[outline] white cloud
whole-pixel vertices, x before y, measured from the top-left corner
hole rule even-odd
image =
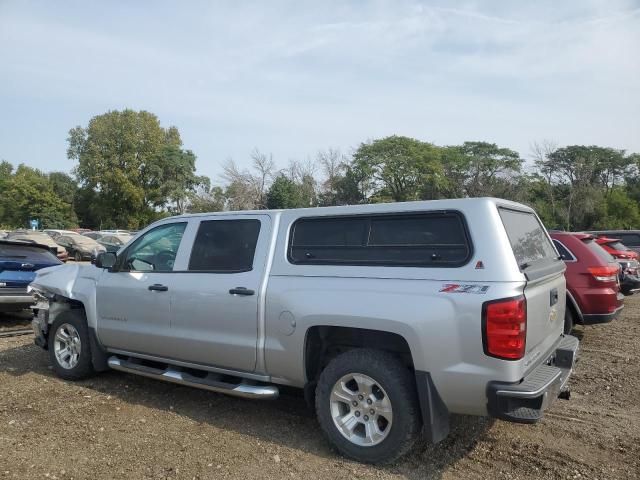
[[[505,2],[429,3],[390,0],[370,3],[280,2],[173,4],[153,2],[96,4],[0,3],[0,103],[9,106],[0,110],[0,156],[14,162],[26,161],[48,169],[55,157],[66,170],[71,164],[63,162],[67,129],[111,108],[145,108],[158,114],[164,124],[178,124],[187,146],[198,154],[200,171],[212,175],[218,172],[220,162],[231,155],[242,162],[254,146],[273,151],[281,163],[311,154],[318,148],[337,145],[346,150],[369,138],[393,133],[411,135],[438,143],[457,143],[469,139],[487,139],[517,149],[526,155],[531,141],[550,137],[561,143],[597,143],[639,151],[640,71],[640,10],[631,2]],[[31,134],[41,143],[32,146],[16,141],[23,129],[36,129]]]

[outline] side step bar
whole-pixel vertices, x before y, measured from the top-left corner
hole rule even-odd
[[[147,366],[131,360],[126,360],[116,356],[111,356],[108,360],[109,367],[116,370],[183,385],[250,399],[276,399],[280,393],[277,386],[253,383],[243,380],[238,383],[229,383],[221,380],[221,375],[209,372],[203,377],[196,376],[169,365],[164,369]]]

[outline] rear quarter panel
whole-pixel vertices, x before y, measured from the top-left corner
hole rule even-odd
[[[518,268],[493,199],[477,199],[457,208],[465,217],[473,245],[473,255],[465,266],[458,268],[416,268],[311,265],[294,265],[288,262],[286,255],[290,227],[298,217],[322,215],[323,209],[309,213],[297,211],[283,212],[268,286],[265,316],[265,362],[268,373],[277,381],[298,386],[305,384],[304,347],[308,329],[314,326],[342,326],[380,330],[401,335],[408,343],[416,369],[430,372],[438,391],[452,413],[486,414],[486,384],[492,380],[517,382],[551,344],[559,340],[559,333],[550,328],[547,340],[531,347],[521,361],[504,361],[486,356],[483,351],[481,324],[482,305],[485,301],[516,296],[523,293],[526,280]],[[425,211],[425,203],[377,205],[372,212]],[[483,294],[442,291],[450,284],[489,286]],[[564,316],[564,301],[563,297],[560,315]],[[366,209],[360,208],[357,213],[368,213]],[[482,261],[482,268],[475,268],[478,261]]]

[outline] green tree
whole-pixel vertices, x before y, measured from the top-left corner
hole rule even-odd
[[[2,198],[9,200],[3,209],[1,223],[16,227],[28,228],[30,219],[36,219],[40,221],[42,228],[69,228],[77,225],[77,219],[71,204],[66,202],[57,195],[53,189],[48,175],[40,171],[21,164],[8,179],[4,179],[2,189]],[[5,171],[10,171],[5,167]]]
[[[523,162],[518,153],[507,148],[502,148],[492,143],[476,141],[472,142],[464,142],[462,146],[447,147],[443,156],[443,166],[447,180],[446,184],[453,196],[466,196],[470,197],[489,196],[505,197],[509,195],[505,190],[511,179],[519,174]]]
[[[210,187],[207,178],[207,182],[204,182],[190,195],[186,210],[190,213],[202,213],[224,211],[227,200],[224,189],[218,186]]]
[[[436,190],[443,180],[443,170],[439,159],[440,149],[436,146],[407,137],[397,136],[396,135],[361,144],[354,154],[353,163],[364,175],[370,178],[378,197],[388,197],[394,201],[418,200],[422,191]]]
[[[267,208],[272,209],[279,209],[296,208],[301,206],[302,200],[300,196],[300,191],[295,182],[283,174],[281,174],[276,177],[268,191],[266,196]]]
[[[144,111],[123,110],[109,112],[92,118],[86,128],[77,127],[70,130],[68,141],[68,157],[77,160],[78,164],[74,170],[82,188],[92,190],[95,204],[90,208],[80,207],[84,212],[99,216],[91,219],[91,223],[106,226],[136,228],[147,223],[158,216],[163,208],[172,202],[182,204],[185,195],[178,193],[182,185],[190,185],[195,171],[195,156],[190,152],[182,152],[179,132],[174,126],[164,130],[155,114]]]
[[[606,198],[606,216],[595,221],[594,226],[598,228],[619,229],[636,229],[640,228],[640,209],[638,203],[631,198],[627,193],[624,188],[616,187],[609,192]]]

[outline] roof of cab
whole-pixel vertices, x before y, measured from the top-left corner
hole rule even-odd
[[[376,210],[380,210],[386,212],[414,210],[437,210],[460,209],[468,205],[484,202],[506,207],[534,212],[531,208],[523,204],[503,199],[491,197],[477,197],[475,198],[468,198],[399,202],[375,203],[368,204],[322,207],[313,207],[292,209],[264,210],[252,210],[230,211],[186,214],[166,218],[161,221],[215,215],[239,215],[292,212],[303,212],[319,216],[332,215],[343,215],[363,213],[369,213]]]

